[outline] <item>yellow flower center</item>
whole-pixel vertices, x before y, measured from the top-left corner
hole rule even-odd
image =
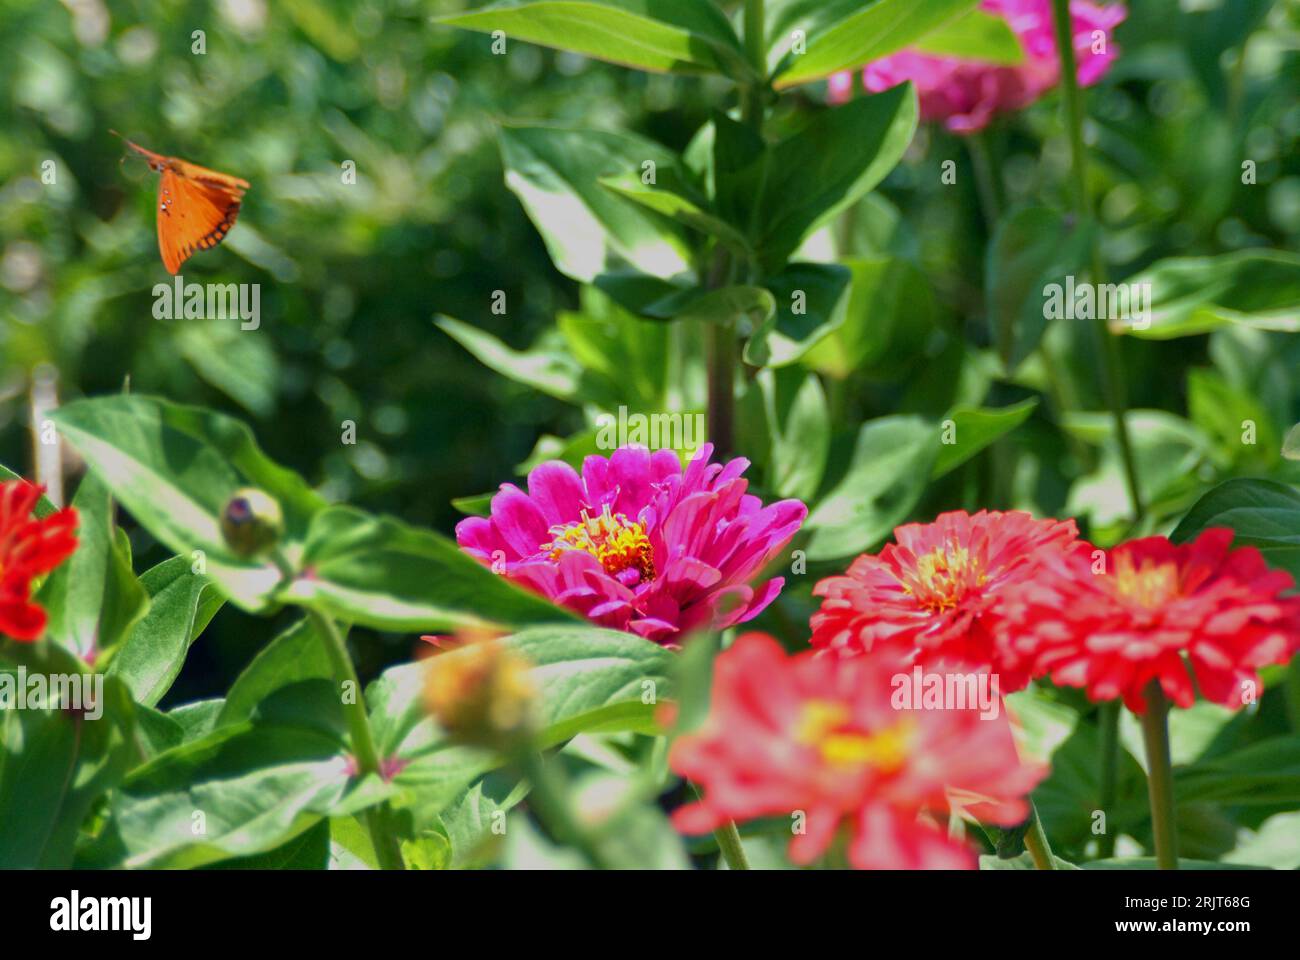
[[[972,557],[966,548],[955,545],[940,547],[918,558],[912,571],[900,578],[906,592],[934,614],[954,609],[969,589],[983,585],[987,580],[977,559]]]
[[[1129,554],[1120,554],[1113,557],[1114,573],[1111,579],[1112,588],[1117,596],[1148,609],[1156,609],[1166,604],[1179,594],[1179,571],[1174,563],[1156,563],[1147,557],[1137,566]]]
[[[656,575],[651,544],[643,524],[629,519],[623,514],[612,514],[609,505],[605,504],[599,516],[591,517],[585,509],[581,513],[581,520],[567,524],[554,526],[549,531],[554,539],[542,547],[549,552],[549,558],[557,562],[566,550],[579,550],[594,556],[611,576],[617,576],[629,569],[637,571],[639,583],[653,580]]]
[[[885,773],[893,772],[903,765],[912,736],[915,721],[905,717],[891,727],[872,733],[847,728],[851,714],[844,704],[832,701],[812,700],[805,705],[795,735],[799,742],[816,748],[825,763],[837,767],[871,767]]]

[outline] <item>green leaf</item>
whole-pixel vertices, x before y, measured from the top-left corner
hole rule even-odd
[[[102,717],[81,719],[61,710],[0,709],[0,824],[0,869],[65,869],[71,867],[79,828],[96,800],[117,784],[140,755],[134,739],[134,709],[125,685],[109,677],[103,684]],[[0,685],[17,682],[17,674],[0,670]],[[85,683],[92,675],[81,674]]]
[[[932,291],[923,273],[913,264],[901,258],[885,257],[841,261],[839,267],[848,271],[851,278],[840,321],[812,338],[812,346],[802,358],[802,363],[842,380],[858,371],[874,372],[881,369],[895,376],[902,374],[908,361],[920,356],[938,320],[938,308]]]
[[[251,413],[261,417],[269,416],[276,406],[276,393],[280,380],[278,361],[269,337],[226,321],[187,321],[179,326],[171,341],[204,380],[234,400]]]
[[[353,782],[340,740],[321,731],[276,723],[226,725],[197,740],[169,750],[136,770],[116,791],[110,807],[110,822],[92,854],[92,863],[134,868],[192,868],[227,859],[265,854],[285,845],[325,817],[343,810],[376,802],[384,796],[376,781]]]
[[[251,719],[258,704],[282,689],[308,680],[333,680],[333,670],[322,640],[305,618],[286,630],[260,651],[234,681],[217,718],[217,725],[237,724]]]
[[[1017,65],[1024,62],[1024,53],[1017,35],[1003,17],[979,9],[975,9],[925,34],[912,48],[918,52],[941,57],[1000,65]]]
[[[931,479],[936,479],[948,473],[1023,423],[1039,404],[1037,398],[1030,398],[1017,404],[1001,408],[960,408],[952,411],[947,419],[952,422],[954,443],[942,443],[931,473]]]
[[[262,610],[282,576],[273,563],[239,558],[226,547],[219,527],[220,517],[230,496],[242,486],[260,487],[278,501],[286,518],[282,550],[293,561],[312,515],[325,504],[297,475],[271,462],[260,452],[247,428],[237,421],[199,408],[180,406],[160,399],[134,395],[120,395],[77,401],[52,413],[62,435],[77,449],[115,496],[150,533],[179,555],[193,558],[194,551],[202,551],[207,573],[233,602],[246,610]]]
[[[712,3],[702,3],[697,0],[508,0],[477,10],[434,18],[436,22],[486,33],[502,30],[510,41],[521,40],[578,53],[631,68],[657,72],[731,72],[745,77],[744,57],[735,34],[722,12]]]
[[[831,438],[830,416],[825,393],[817,376],[794,367],[779,371],[765,371],[759,376],[771,444],[771,458],[767,474],[769,487],[781,496],[810,501],[819,488],[827,465]]]
[[[707,198],[703,197],[672,168],[657,169],[654,184],[645,183],[641,172],[630,172],[616,176],[602,178],[599,182],[608,189],[646,208],[721,241],[742,254],[748,250],[748,240],[741,230],[726,221],[711,209]]]
[[[520,352],[512,349],[490,334],[473,326],[449,317],[440,316],[435,319],[435,324],[464,347],[486,366],[510,379],[562,400],[573,402],[582,399],[582,369],[572,358],[558,353],[537,350]]]
[[[491,500],[495,496],[495,492],[483,494],[456,498],[451,499],[451,505],[458,511],[466,516],[489,517]]]
[[[313,520],[302,557],[303,573],[282,592],[283,599],[319,610],[337,619],[382,630],[407,631],[449,629],[457,626],[490,624],[520,626],[535,623],[574,620],[573,615],[544,599],[517,588],[460,550],[454,543],[430,531],[418,530],[391,518],[377,518],[349,507],[330,507]]]
[[[913,45],[930,32],[973,10],[979,0],[866,0],[796,0],[776,5],[769,32],[773,39],[780,38],[772,52],[781,60],[775,70],[775,85],[780,89],[816,80],[838,72],[855,68]],[[806,54],[789,53],[794,30],[803,30],[806,36]]]
[[[690,247],[679,225],[601,186],[600,179],[641,172],[648,161],[665,170],[676,166],[677,158],[667,149],[646,139],[622,133],[518,126],[501,128],[500,139],[507,185],[519,198],[541,235],[558,270],[579,282],[591,282],[601,275],[631,266],[640,274],[665,280],[690,271]]]
[[[121,679],[127,684],[136,702],[153,707],[160,701],[179,674],[190,646],[224,603],[224,599],[208,578],[193,573],[188,558],[176,557],[157,565],[142,576],[140,582],[150,597],[148,613],[134,628],[109,664],[108,673]]]
[[[918,104],[914,88],[910,82],[878,94],[860,97],[833,110],[820,112],[798,132],[774,146],[760,201],[758,248],[768,272],[777,272],[808,233],[866,195],[896,166],[910,142],[918,122]]]
[[[540,746],[558,745],[582,732],[655,731],[654,715],[658,704],[672,697],[673,654],[656,644],[625,633],[574,624],[570,626],[536,627],[516,634],[502,641],[533,664],[530,674],[536,688]],[[417,810],[417,823],[435,817],[481,775],[502,765],[502,759],[486,751],[449,745],[425,711],[421,694],[428,663],[412,663],[391,668],[369,687],[366,695],[380,755],[400,761],[400,768],[391,782],[405,794],[394,803]],[[437,656],[454,657],[459,654],[453,650]]]
[[[503,839],[504,830],[498,827],[506,813],[517,805],[527,795],[527,783],[501,772],[486,775],[460,794],[439,816],[452,848],[452,868],[471,869],[487,866],[495,859]]]
[[[1158,870],[1157,862],[1154,857],[1127,857],[1095,860],[1082,863],[1081,868],[1087,870]],[[1179,858],[1178,863],[1180,870],[1226,870],[1259,869],[1256,867],[1216,861]]]
[[[1151,310],[1150,326],[1126,325],[1122,331],[1145,339],[1166,339],[1202,334],[1231,324],[1285,332],[1300,332],[1300,255],[1276,250],[1247,250],[1212,257],[1174,258],[1161,261],[1125,281],[1130,285],[1142,285],[1150,290]]]
[[[148,610],[149,598],[133,571],[129,549],[113,521],[113,507],[108,487],[97,477],[88,474],[82,481],[72,504],[79,512],[78,547],[70,558],[51,573],[39,592],[37,601],[49,613],[48,636],[89,663],[113,649]]]
[[[213,865],[211,869],[226,870],[327,870],[330,854],[330,823],[323,820],[279,847],[261,854],[222,861]]]
[[[1214,527],[1229,527],[1235,531],[1234,546],[1256,546],[1270,565],[1285,570],[1300,582],[1300,495],[1293,488],[1273,481],[1260,479],[1232,479],[1214,488],[1199,499],[1170,535],[1174,543],[1189,543],[1205,530]]]
[[[938,452],[937,424],[916,416],[891,416],[870,421],[861,427],[847,473],[815,507],[803,527],[810,535],[806,548],[809,560],[831,560],[858,554],[881,542],[905,519],[920,499]]]
[[[1063,316],[1066,278],[1080,272],[1087,256],[1089,230],[1072,226],[1063,214],[1044,207],[1026,207],[1013,212],[1000,221],[987,252],[985,269],[986,307],[993,328],[998,331],[998,353],[1010,358],[1008,373],[1015,370],[1037,347],[1048,327],[1050,310],[1049,287],[1059,285]]]
[[[1224,863],[1292,870],[1300,868],[1300,811],[1274,815],[1267,819],[1254,831],[1243,831],[1243,835],[1235,848],[1223,857]]]
[[[767,280],[767,286],[775,299],[776,309],[771,331],[761,338],[768,355],[766,366],[783,367],[798,362],[824,342],[844,323],[851,300],[853,273],[840,264],[792,263]]]

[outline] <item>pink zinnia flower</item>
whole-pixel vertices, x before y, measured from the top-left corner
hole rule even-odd
[[[925,668],[948,667],[967,670],[997,670],[1002,691],[1012,692],[1026,685],[1028,674],[997,658],[993,630],[1000,617],[1006,589],[1034,577],[1045,561],[1061,554],[1077,540],[1074,521],[1036,520],[1028,512],[944,512],[930,524],[909,524],[895,529],[896,544],[886,545],[878,555],[864,554],[856,559],[845,574],[824,579],[813,590],[824,602],[812,618],[812,646],[840,654],[863,654],[885,646]]]
[[[684,472],[676,452],[624,446],[608,457],[588,456],[580,474],[562,461],[544,463],[528,474],[527,493],[505,483],[491,503],[491,517],[464,519],[455,530],[461,548],[507,578],[585,616],[599,625],[629,631],[664,644],[678,643],[681,634],[697,629],[721,629],[754,618],[779,594],[785,579],[777,577],[752,588],[750,583],[796,533],[808,511],[800,501],[786,500],[764,507],[758,497],[746,494],[745,459],[710,465],[711,445],[703,446]]]
[[[969,134],[985,128],[995,114],[1026,108],[1057,83],[1060,75],[1051,0],[982,0],[981,10],[1004,18],[1019,38],[1025,59],[1017,66],[999,66],[909,51],[900,52],[867,65],[863,73],[864,88],[875,93],[910,80],[917,86],[922,120],[943,120],[950,131]],[[1126,7],[1119,3],[1102,5],[1084,0],[1072,0],[1070,6],[1078,82],[1085,87],[1098,81],[1119,53],[1113,39],[1113,29],[1127,17]],[[830,78],[831,101],[842,102],[851,94],[852,74],[842,73]],[[1094,51],[1094,33],[1104,33],[1104,40]]]
[[[1289,573],[1268,568],[1257,548],[1230,549],[1233,531],[1217,528],[1204,531],[1194,542],[1177,546],[1161,535],[1130,541],[1104,553],[1084,543],[1051,563],[1036,579],[1009,592],[997,638],[1003,659],[1020,661],[1036,676],[1047,674],[1058,684],[1083,687],[1094,701],[1121,698],[1136,714],[1146,711],[1145,689],[1153,679],[1178,707],[1191,707],[1198,689],[1206,699],[1236,709],[1248,690],[1257,698],[1263,689],[1256,671],[1264,665],[1287,662],[1300,648],[1300,598],[1287,595],[1294,585]]]
[[[716,660],[709,716],[700,730],[677,739],[670,752],[670,768],[703,788],[702,801],[677,810],[672,821],[684,833],[705,833],[727,822],[803,813],[790,847],[791,860],[806,865],[824,852],[841,829],[849,835],[848,859],[858,869],[934,869],[975,868],[973,849],[939,831],[929,814],[943,817],[956,805],[983,822],[1009,826],[1023,821],[1028,809],[1023,798],[1045,773],[1044,767],[1021,764],[1006,715],[988,719],[973,709],[903,709],[894,705],[895,676],[906,667],[889,655],[840,660],[810,651],[790,656],[769,636],[752,632],[741,637]]]

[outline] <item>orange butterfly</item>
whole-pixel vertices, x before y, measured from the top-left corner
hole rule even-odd
[[[250,186],[247,181],[201,167],[178,158],[164,156],[148,150],[122,137],[127,146],[145,158],[152,170],[161,173],[157,222],[159,245],[163,263],[170,274],[175,275],[183,264],[197,249],[209,249],[222,241],[235,223],[244,193]]]

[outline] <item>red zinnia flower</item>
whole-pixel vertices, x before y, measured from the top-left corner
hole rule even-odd
[[[30,601],[32,579],[51,571],[75,551],[77,544],[76,534],[77,514],[74,508],[65,509],[38,521],[31,514],[44,490],[21,479],[0,483],[0,634],[22,641],[37,640],[44,631],[47,620],[45,610]]]
[[[1191,707],[1197,687],[1206,699],[1231,707],[1242,706],[1244,693],[1261,689],[1256,669],[1267,664],[1286,662],[1300,647],[1300,598],[1281,596],[1294,585],[1290,574],[1268,568],[1257,548],[1230,549],[1234,531],[1218,528],[1204,531],[1194,542],[1178,546],[1159,536],[1127,542],[1105,553],[1083,544],[1053,563],[1037,581],[1018,587],[1008,599],[997,642],[1003,658],[1064,685],[1084,687],[1093,701],[1121,698],[1133,712],[1145,712],[1144,687],[1158,679],[1165,694],[1180,707]]]
[[[793,861],[807,864],[827,848],[842,824],[850,830],[849,861],[857,868],[968,868],[977,864],[973,852],[921,818],[923,813],[948,811],[958,797],[962,808],[984,821],[1012,826],[1028,814],[1023,798],[1045,771],[1020,764],[1006,717],[983,719],[977,710],[895,709],[892,691],[902,664],[891,656],[840,659],[808,652],[788,657],[770,636],[744,634],[716,662],[710,714],[701,730],[678,739],[669,755],[672,768],[704,789],[702,801],[676,811],[674,824],[686,833],[703,833],[732,820],[803,813],[789,851]]]
[[[999,616],[1001,596],[1008,587],[1031,578],[1047,558],[1060,555],[1077,538],[1074,521],[1036,520],[1024,512],[982,512],[972,515],[959,511],[941,514],[932,524],[909,524],[895,529],[896,545],[888,545],[877,555],[858,556],[846,574],[823,579],[813,591],[824,600],[812,619],[812,646],[847,654],[864,653],[887,644],[926,667],[944,666],[972,670],[998,669],[1004,693],[1023,687],[1029,678],[1020,671],[1006,671],[996,659],[992,628]]]

